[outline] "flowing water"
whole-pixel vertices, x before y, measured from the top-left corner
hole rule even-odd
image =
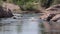
[[[39,18],[40,14],[13,14],[16,16],[13,16],[17,18],[15,19],[12,18],[14,17],[10,18],[2,18],[0,19],[0,23],[3,23],[3,26],[0,26],[0,34],[41,34],[41,30],[40,32],[41,28],[40,29],[39,25],[41,21]]]

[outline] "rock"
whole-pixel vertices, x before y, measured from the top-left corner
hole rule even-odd
[[[56,21],[58,22],[59,23],[60,23],[60,19]]]
[[[60,4],[56,4],[58,5],[54,5],[46,9],[47,12],[48,10],[51,14],[55,13],[53,14],[60,13]]]
[[[2,6],[11,10],[11,12],[16,13],[21,13],[20,7],[19,6],[12,3],[3,2]]]
[[[18,19],[15,17],[13,17],[13,19]]]
[[[42,18],[40,19],[46,20],[47,18],[50,14],[51,13],[43,13],[43,15],[39,17]]]
[[[0,18],[6,18],[14,16],[13,15],[10,9],[8,9],[8,10],[1,6],[0,7]]]
[[[51,20],[55,22],[59,20],[60,18],[60,14],[58,14],[54,16]]]
[[[49,22],[55,15],[56,14],[50,14],[47,18],[46,20]]]
[[[13,17],[13,19],[18,19],[15,17]]]
[[[56,19],[60,17],[60,4],[57,5],[54,5],[50,7],[44,11],[44,15],[41,16],[41,19],[45,20],[44,19],[48,21],[50,21],[51,20],[56,22],[58,19]]]

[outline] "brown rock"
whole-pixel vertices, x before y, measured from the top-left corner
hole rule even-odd
[[[52,20],[56,18],[52,18],[54,17],[59,18],[55,16],[52,15],[55,15],[60,14],[60,4],[56,5],[54,5],[50,7],[44,11],[44,15],[40,17],[43,19],[51,19],[49,18],[48,17],[53,17],[51,18]],[[51,15],[52,16],[50,16],[50,15]]]
[[[16,13],[21,13],[20,7],[19,6],[12,3],[3,2],[2,6],[11,10],[11,12]]]
[[[58,14],[54,16],[51,20],[56,22],[57,21],[60,19],[60,14]]]

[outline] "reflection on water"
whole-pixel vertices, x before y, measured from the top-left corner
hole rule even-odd
[[[23,20],[23,24],[24,23],[22,27],[22,34],[33,34],[31,33],[36,34],[38,34],[38,19],[33,17],[30,17],[30,18],[26,20],[26,19]]]
[[[16,18],[17,19],[9,18],[4,18],[0,20],[0,23],[7,24],[3,26],[0,26],[0,34],[39,34],[37,33],[41,34],[40,30],[39,32],[40,27],[39,29],[38,25],[40,21],[41,20],[37,17],[40,15],[32,14],[27,14],[29,15],[26,14],[22,15],[18,14],[14,14]],[[21,16],[22,16],[22,17],[21,18]]]

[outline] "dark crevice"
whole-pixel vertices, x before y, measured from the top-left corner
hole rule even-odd
[[[50,14],[47,19],[48,23],[56,14]]]

